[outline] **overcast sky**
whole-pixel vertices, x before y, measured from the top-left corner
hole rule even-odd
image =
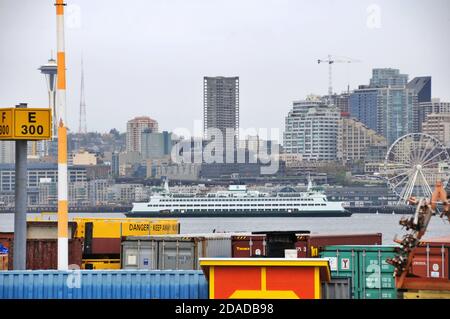
[[[293,100],[302,99],[309,94],[326,94],[328,84],[327,65],[317,64],[317,58],[325,58],[329,54],[354,58],[363,61],[359,63],[334,65],[334,87],[337,92],[345,90],[348,82],[353,89],[359,84],[368,84],[373,67],[395,67],[412,77],[427,75],[432,76],[432,95],[450,102],[450,1],[446,0],[313,0],[140,0],[115,1],[111,0],[67,0],[66,21],[67,92],[69,127],[73,132],[78,129],[80,94],[80,61],[83,54],[85,67],[85,89],[88,131],[105,132],[114,127],[124,132],[127,120],[140,115],[147,115],[157,120],[161,129],[170,130],[180,127],[192,128],[194,120],[202,120],[203,76],[240,76],[240,122],[243,127],[284,128],[284,120]],[[44,107],[48,105],[46,85],[37,68],[46,62],[56,47],[56,36],[54,0],[0,0],[0,107],[7,107],[26,101],[30,107]]]

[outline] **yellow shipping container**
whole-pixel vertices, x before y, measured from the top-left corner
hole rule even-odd
[[[84,269],[94,269],[98,270],[105,269],[120,269],[121,267],[120,259],[83,259],[81,268]]]
[[[135,236],[158,235],[179,234],[179,222],[175,219],[152,219],[148,218],[146,219],[124,218],[75,218],[73,219],[77,224],[77,229],[75,235],[76,238],[84,238],[86,230],[86,223],[92,223],[92,238],[120,238],[123,236]]]

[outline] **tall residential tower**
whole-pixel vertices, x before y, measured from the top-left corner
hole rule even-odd
[[[233,141],[227,140],[226,143],[236,146],[238,137],[239,119],[239,77],[225,77],[219,76],[217,77],[204,77],[204,91],[203,109],[204,131],[204,137],[208,139],[209,137],[208,130],[213,129],[219,129],[225,139],[227,131],[232,131],[234,137]]]
[[[153,133],[158,133],[158,123],[154,120],[149,117],[145,116],[140,116],[142,117],[137,117],[127,122],[126,147],[126,152],[141,152],[142,133],[146,130],[148,130]]]

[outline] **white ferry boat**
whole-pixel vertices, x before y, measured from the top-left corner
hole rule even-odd
[[[230,185],[227,191],[219,191],[214,193],[200,194],[171,193],[166,180],[164,192],[152,195],[148,203],[134,203],[131,211],[125,215],[129,217],[349,217],[352,213],[343,207],[343,202],[328,201],[326,196],[323,192],[313,188],[310,180],[306,192],[298,192],[289,186],[274,194],[247,190],[246,185]]]

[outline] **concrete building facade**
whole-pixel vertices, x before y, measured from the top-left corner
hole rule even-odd
[[[203,82],[203,115],[204,137],[206,139],[210,139],[212,135],[208,133],[212,129],[218,129],[221,133],[225,143],[232,145],[235,145],[238,138],[239,118],[239,77],[225,77],[220,76],[216,77],[204,77]],[[226,136],[227,130],[235,133],[225,140]]]
[[[336,160],[337,148],[338,127],[340,116],[340,112],[336,107],[328,106],[320,100],[311,98],[303,101],[294,102],[291,110],[285,120],[285,130],[283,136],[283,148],[285,153],[290,154],[301,154],[304,160],[322,160],[329,161]]]
[[[149,130],[154,133],[158,132],[158,122],[146,116],[140,116],[142,117],[137,117],[127,122],[126,147],[127,152],[141,152],[141,144],[142,134],[145,130]]]
[[[386,146],[386,139],[382,136],[378,134],[373,130],[370,129],[361,122],[353,118],[347,117],[342,117],[339,122],[337,158],[344,163],[359,161],[363,160],[366,158],[369,147],[374,146]]]
[[[422,129],[423,133],[428,134],[436,138],[442,142],[447,148],[450,148],[450,113],[432,113],[427,115],[426,120],[422,125]]]

